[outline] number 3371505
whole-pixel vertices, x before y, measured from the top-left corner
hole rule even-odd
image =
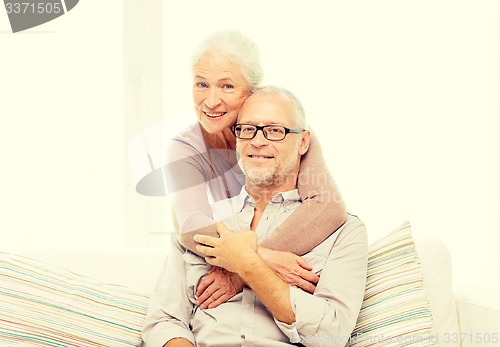
[[[467,342],[475,344],[494,344],[498,343],[499,339],[498,337],[498,333],[494,332],[495,333],[445,333],[443,337],[444,337],[444,343],[459,343],[457,342],[463,343]]]
[[[14,13],[15,14],[23,14],[30,13],[34,14],[53,13],[57,14],[62,12],[63,10],[60,2],[48,2],[44,3],[42,2],[35,4],[36,3],[18,2],[6,2],[5,5],[8,14]]]

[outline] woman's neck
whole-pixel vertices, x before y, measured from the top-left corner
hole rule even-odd
[[[228,127],[221,132],[215,133],[213,134],[209,133],[200,125],[201,130],[206,146],[215,149],[229,149],[234,151],[236,148],[236,138],[233,132]]]

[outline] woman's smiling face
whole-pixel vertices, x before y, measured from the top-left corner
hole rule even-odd
[[[210,53],[205,53],[194,66],[193,71],[194,78],[193,93],[194,102],[198,120],[205,130],[209,133],[214,134],[232,126],[236,121],[240,109],[246,99],[251,94],[251,89],[249,84],[243,75],[241,67],[229,57]]]

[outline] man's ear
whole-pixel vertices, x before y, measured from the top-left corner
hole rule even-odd
[[[305,130],[301,135],[302,135],[301,144],[300,142],[299,149],[299,154],[302,155],[303,155],[308,151],[310,143],[310,136],[311,134],[309,130]]]

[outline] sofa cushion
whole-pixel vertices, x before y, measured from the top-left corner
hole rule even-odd
[[[102,283],[92,278],[76,274],[62,268],[20,256],[0,252],[0,345],[28,344],[32,346],[108,346],[112,347],[127,346],[139,346],[141,342],[140,334],[148,302],[148,295],[122,286]]]
[[[419,260],[412,237],[409,222],[405,222],[401,226],[374,243],[370,245],[368,265],[367,282],[363,304],[355,328],[351,337],[351,346],[377,346],[400,345],[410,346],[414,345],[423,346],[433,346],[435,338],[432,328],[432,318],[430,306],[422,282],[423,277]]]

